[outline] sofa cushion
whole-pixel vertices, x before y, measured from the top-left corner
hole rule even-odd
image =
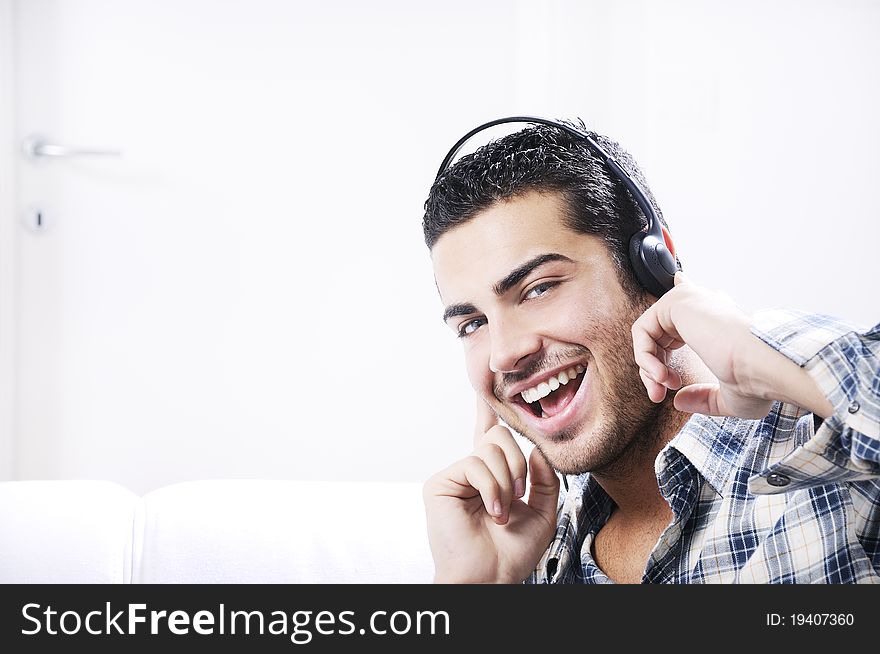
[[[138,514],[133,564],[134,583],[326,583],[384,583],[431,582],[433,566],[427,541],[420,485],[407,483],[218,480],[180,483],[145,494]]]

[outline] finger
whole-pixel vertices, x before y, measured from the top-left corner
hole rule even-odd
[[[665,397],[667,389],[675,391],[681,388],[683,382],[678,371],[671,367],[666,367],[665,381],[661,382],[655,379],[643,369],[639,370],[640,377],[650,398],[655,402],[661,402]]]
[[[682,386],[682,382],[680,374],[675,368],[669,365],[671,352],[658,346],[655,353],[656,358],[663,364],[663,370],[660,378],[655,377],[654,380],[663,384],[667,389],[676,390]]]
[[[647,375],[644,370],[640,369],[639,374],[646,389],[649,398],[655,403],[659,403],[663,401],[666,395],[666,388],[664,385],[657,382]]]
[[[688,283],[690,283],[690,279],[681,271],[677,271],[674,277],[674,285],[676,286]]]
[[[669,365],[669,358],[672,354],[668,351],[663,351],[663,359],[666,365],[667,377],[664,384],[669,390],[677,390],[681,388],[683,384],[680,373],[677,369]]]
[[[513,480],[513,496],[517,498],[523,497],[525,493],[525,483],[528,469],[525,457],[520,447],[515,440],[510,430],[503,426],[497,424],[485,433],[484,442],[492,443],[501,448],[505,456],[510,473]]]
[[[499,515],[493,510],[498,508],[493,501],[493,509],[492,514],[498,524],[506,524],[510,511],[510,504],[513,498],[513,481],[507,461],[503,451],[499,446],[493,443],[484,443],[473,453],[484,462],[494,478],[498,488],[498,498],[500,502],[501,511]]]
[[[659,403],[665,396],[665,391],[661,391],[655,384],[662,385],[669,389],[675,390],[681,387],[682,381],[679,372],[667,364],[672,350],[682,347],[684,343],[675,335],[668,333],[656,319],[656,304],[633,324],[632,331],[634,359],[639,366],[643,382],[652,400]]]
[[[497,415],[491,407],[478,395],[476,395],[476,414],[474,434],[474,444],[475,448],[482,441],[485,434],[493,427],[499,424]]]
[[[640,355],[656,358],[658,352],[668,352],[682,347],[685,343],[672,325],[666,328],[658,321],[654,315],[650,315],[646,312],[632,326],[633,347],[637,360]]]
[[[707,415],[724,415],[719,410],[719,384],[702,383],[689,385],[679,390],[676,395],[673,403],[674,407],[680,411],[688,413],[699,413]]]
[[[635,361],[642,371],[652,380],[659,383],[664,383],[668,376],[668,370],[666,364],[666,351],[661,348],[652,340],[648,338],[644,338],[642,333],[637,334],[633,333],[634,351],[634,357]]]
[[[663,360],[658,357],[658,353],[665,352],[660,341],[662,339],[669,343],[670,339],[655,318],[653,312],[649,311],[642,315],[633,325],[631,331],[632,335],[634,359],[639,366],[650,376],[658,381],[665,378],[665,356]]]
[[[551,524],[555,524],[560,485],[559,478],[536,446],[532,451],[529,458],[529,467],[530,477],[528,505],[543,517]]]
[[[676,349],[684,344],[683,340],[671,318],[670,309],[677,296],[670,293],[653,304],[634,322],[631,329],[634,339],[639,331],[640,342],[644,348],[648,340],[659,345],[665,349]]]
[[[468,500],[479,495],[485,509],[488,514],[494,518],[501,515],[501,490],[496,479],[483,459],[477,456],[468,456],[450,466],[445,470],[434,477],[435,481],[430,480],[425,486],[426,496],[439,497],[452,497],[462,500]]]

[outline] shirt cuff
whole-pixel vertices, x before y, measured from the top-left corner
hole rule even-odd
[[[875,439],[880,439],[880,423],[877,416],[864,409],[874,404],[870,398],[861,398],[863,385],[876,376],[876,371],[867,370],[873,358],[862,339],[876,337],[877,327],[862,335],[857,328],[836,318],[790,310],[775,309],[756,313],[752,321],[751,332],[768,345],[805,369],[834,408],[834,415],[825,421],[836,431],[844,426]]]

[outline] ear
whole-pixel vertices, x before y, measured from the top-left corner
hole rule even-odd
[[[676,252],[675,248],[674,243],[670,234],[666,227],[661,226],[661,229],[665,244],[670,253],[676,258]]]

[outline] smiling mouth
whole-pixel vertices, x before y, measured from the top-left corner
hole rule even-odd
[[[552,376],[534,387],[525,390],[515,396],[514,403],[535,417],[541,419],[552,418],[564,410],[575,396],[584,378],[585,365],[577,364]]]

